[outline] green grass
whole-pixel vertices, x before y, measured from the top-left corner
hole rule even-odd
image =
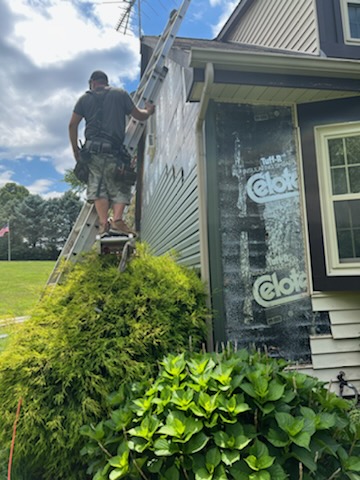
[[[28,315],[38,300],[50,274],[56,262],[50,261],[0,261],[0,319],[4,319],[14,317]]]

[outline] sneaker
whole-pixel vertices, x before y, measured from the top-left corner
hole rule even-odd
[[[112,221],[110,225],[109,233],[113,235],[124,235],[129,236],[131,235],[135,237],[136,233],[129,228],[123,220],[119,219],[120,220]]]

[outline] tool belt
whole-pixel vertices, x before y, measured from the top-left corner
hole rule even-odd
[[[89,153],[102,154],[100,153],[107,154],[114,154],[118,153],[119,149],[115,149],[112,143],[107,141],[97,140],[87,140],[85,143],[84,147]]]
[[[131,156],[126,148],[122,145],[118,146],[114,146],[111,142],[107,141],[94,139],[95,140],[87,140],[84,146],[84,150],[90,154],[109,154],[113,155],[116,163],[115,178],[129,185],[133,185],[136,181],[137,175],[135,169],[131,165]]]

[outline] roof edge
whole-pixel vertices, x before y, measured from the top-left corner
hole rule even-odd
[[[226,70],[230,69],[243,71],[291,74],[335,77],[360,79],[360,61],[356,60],[340,59],[321,57],[316,57],[270,53],[229,51],[225,49],[207,49],[192,47],[190,53],[190,67],[195,68],[204,68],[207,63],[213,63],[216,68]]]

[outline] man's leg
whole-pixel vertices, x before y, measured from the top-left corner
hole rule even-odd
[[[113,216],[113,221],[122,220],[123,213],[125,208],[125,204],[123,203],[112,204],[113,213],[114,217]]]
[[[108,218],[109,204],[109,200],[105,198],[99,198],[95,200],[94,201],[95,208],[99,218],[100,228],[100,234],[106,231],[107,230]]]

